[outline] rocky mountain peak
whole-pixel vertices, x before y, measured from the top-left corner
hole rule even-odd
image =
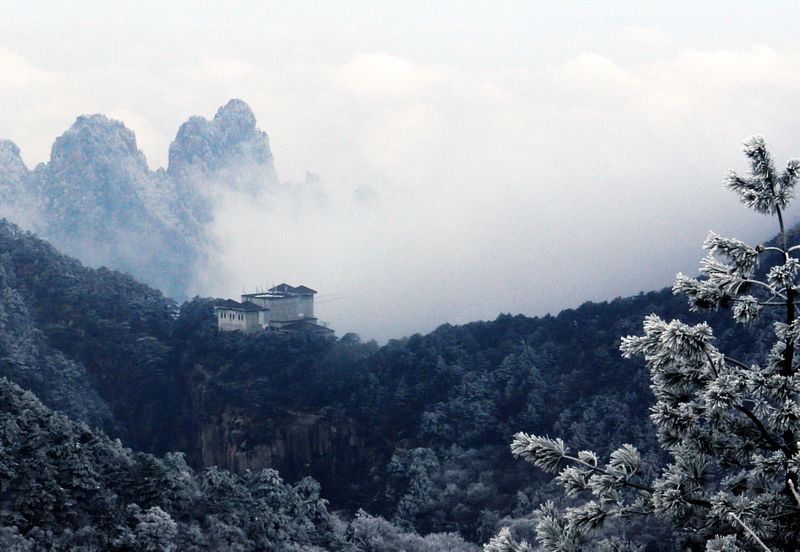
[[[0,162],[4,162],[16,159],[19,159],[21,162],[20,150],[18,146],[11,140],[5,139],[0,139]]]
[[[243,180],[238,174],[231,177],[231,173],[246,171],[248,176],[245,180],[252,183],[258,182],[262,184],[277,182],[267,134],[257,128],[255,115],[249,106],[243,100],[233,99],[219,109],[211,121],[199,116],[193,116],[181,126],[174,141],[170,147],[168,173],[179,179],[190,179],[200,175],[213,176],[217,173],[224,172],[226,182],[238,182]]]
[[[139,170],[147,171],[146,161],[143,153],[138,149],[134,132],[125,126],[122,122],[110,119],[101,114],[79,116],[73,125],[66,132],[56,139],[51,151],[50,170],[57,173],[64,169],[87,164],[124,163],[134,163]]]
[[[17,181],[27,174],[28,170],[21,157],[19,148],[12,140],[0,140],[0,183],[4,183],[12,180]]]
[[[144,226],[152,220],[145,200],[151,192],[150,173],[143,153],[138,149],[134,132],[127,128],[122,122],[110,119],[103,115],[81,115],[70,128],[56,140],[52,147],[50,163],[41,171],[37,171],[43,195],[42,199],[50,221],[48,235],[69,253],[77,254],[86,248],[86,242],[101,236],[109,237],[119,232],[129,232]],[[132,263],[123,264],[115,258],[115,266],[127,269]],[[84,254],[83,258],[92,263],[102,262]]]
[[[256,130],[256,119],[254,113],[247,103],[239,99],[231,99],[227,104],[219,108],[215,115],[214,119],[221,127],[226,128],[239,130],[242,135]]]

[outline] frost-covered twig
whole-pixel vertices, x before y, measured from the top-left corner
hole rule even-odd
[[[764,542],[756,535],[754,531],[747,526],[735,513],[732,512],[728,515],[735,520],[748,534],[761,548],[767,552],[774,552],[769,548],[768,548]]]
[[[797,491],[796,487],[793,480],[790,477],[788,480],[788,485],[793,496],[799,507],[800,507],[800,496]]]

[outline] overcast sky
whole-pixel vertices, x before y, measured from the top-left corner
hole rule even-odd
[[[764,134],[779,164],[800,152],[800,49],[797,38],[800,10],[796,3],[712,2],[513,2],[63,2],[0,2],[0,137],[16,140],[29,167],[47,159],[52,141],[82,113],[104,113],[132,127],[152,169],[163,165],[178,126],[193,113],[209,117],[232,96],[247,101],[270,138],[278,172],[282,180],[300,181],[308,170],[319,174],[331,199],[330,209],[265,217],[232,198],[214,228],[229,272],[197,275],[197,293],[231,295],[246,287],[284,280],[320,290],[319,315],[342,333],[349,330],[380,339],[430,330],[440,323],[494,318],[500,312],[538,314],[670,285],[677,270],[694,273],[708,229],[750,240],[764,239],[774,231],[768,220],[746,212],[720,184],[728,168],[745,168],[739,142],[752,133]],[[353,189],[367,184],[381,196],[380,206],[363,209],[349,201]]]

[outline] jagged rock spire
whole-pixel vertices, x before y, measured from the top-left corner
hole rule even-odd
[[[277,182],[268,136],[256,127],[256,119],[250,107],[243,100],[233,99],[219,109],[211,122],[200,116],[193,116],[181,126],[174,141],[170,146],[168,173],[174,178],[181,180],[196,179],[200,176],[214,177],[216,173],[224,173],[224,184],[241,188],[242,181],[257,192],[259,187]]]

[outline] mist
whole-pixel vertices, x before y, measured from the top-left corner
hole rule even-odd
[[[493,189],[464,186],[460,193],[438,185],[406,194],[389,189],[337,195],[324,182],[305,200],[296,193],[263,192],[258,198],[233,192],[217,198],[215,217],[209,229],[208,261],[195,272],[194,289],[200,295],[233,297],[284,282],[316,288],[316,315],[342,335],[352,331],[367,339],[385,340],[429,331],[441,324],[493,319],[500,313],[539,315],[581,305],[586,300],[605,300],[671,285],[676,272],[695,273],[702,254],[701,244],[710,228],[759,242],[776,232],[757,216],[746,217],[733,194],[722,189],[723,169],[698,175],[664,168],[647,181],[647,185],[615,194],[614,184],[595,174],[590,186],[569,187],[568,182],[551,180],[551,188],[532,181],[529,194],[495,176]]]
[[[752,133],[764,134],[778,164],[799,153],[800,120],[792,116],[800,96],[800,63],[792,20],[778,10],[756,10],[744,3],[726,3],[725,11],[686,3],[687,16],[679,21],[659,8],[616,10],[615,17],[586,18],[584,7],[565,5],[546,11],[524,3],[507,10],[428,8],[413,11],[323,8],[313,17],[301,9],[245,3],[230,17],[209,4],[202,11],[168,6],[157,23],[147,16],[155,4],[122,15],[106,14],[107,28],[96,29],[66,53],[41,46],[43,32],[52,44],[90,24],[76,16],[39,18],[33,8],[22,14],[0,7],[0,19],[17,20],[14,32],[0,39],[0,72],[15,76],[0,82],[0,134],[16,140],[29,167],[47,159],[49,143],[81,113],[102,112],[132,127],[152,169],[166,164],[168,145],[180,123],[195,114],[207,116],[232,97],[246,100],[269,138],[279,179],[299,194],[268,188],[257,198],[233,192],[216,198],[207,261],[193,270],[191,294],[230,297],[275,283],[305,284],[317,290],[317,314],[341,335],[349,331],[380,340],[428,331],[441,324],[494,318],[501,313],[537,315],[671,285],[676,271],[695,274],[708,230],[757,242],[775,234],[767,219],[748,213],[721,184],[728,168],[746,169],[739,143]],[[305,185],[309,170],[321,179]]]

